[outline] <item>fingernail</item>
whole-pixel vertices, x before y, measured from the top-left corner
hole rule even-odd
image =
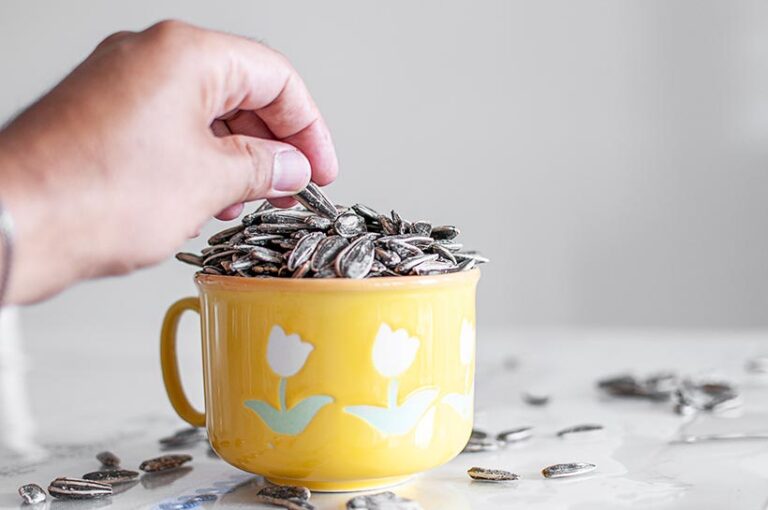
[[[272,184],[273,190],[281,192],[297,192],[304,188],[310,179],[311,173],[311,168],[308,160],[301,152],[293,150],[276,153],[273,171]]]

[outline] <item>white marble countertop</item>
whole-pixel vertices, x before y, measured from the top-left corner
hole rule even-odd
[[[674,443],[682,434],[752,431],[768,432],[768,380],[744,371],[745,360],[768,353],[768,332],[715,333],[623,331],[485,331],[480,327],[478,352],[476,426],[493,433],[516,426],[533,425],[535,436],[527,442],[495,452],[463,454],[446,465],[393,489],[397,494],[418,500],[425,509],[458,510],[500,508],[556,509],[637,508],[764,508],[768,499],[768,440],[721,441],[697,444]],[[157,440],[184,426],[165,399],[154,342],[132,341],[128,332],[115,332],[114,338],[90,338],[85,326],[82,339],[12,339],[7,330],[0,340],[0,508],[20,508],[16,487],[29,481],[45,486],[56,476],[78,476],[98,468],[94,454],[106,448],[121,456],[127,469],[160,452]],[[108,499],[91,501],[48,501],[35,509],[160,508],[162,504],[200,493],[218,493],[218,499],[200,508],[232,508],[257,507],[251,501],[260,480],[207,455],[207,444],[198,444],[187,451],[194,456],[191,468],[143,479]],[[641,374],[667,369],[684,374],[718,374],[738,384],[744,396],[744,408],[730,416],[701,415],[684,418],[673,413],[671,403],[608,399],[595,388],[596,379],[628,370]],[[595,472],[571,479],[545,480],[538,472],[549,464],[581,460],[598,465]],[[512,470],[523,478],[515,483],[493,484],[470,481],[465,470],[474,465]],[[195,347],[182,350],[182,364],[189,393],[201,384]],[[561,439],[554,434],[560,428],[581,423],[604,424],[604,432]],[[350,494],[313,494],[312,501],[320,509],[342,509]],[[525,404],[520,396],[524,390],[550,393],[550,404],[539,408]]]

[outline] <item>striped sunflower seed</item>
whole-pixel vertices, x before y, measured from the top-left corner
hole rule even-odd
[[[442,239],[447,240],[451,240],[458,236],[460,232],[458,228],[454,226],[448,225],[438,226],[432,228],[431,237],[438,240]]]
[[[557,432],[557,437],[564,437],[573,434],[588,432],[603,430],[605,428],[601,425],[595,424],[582,424],[570,427],[561,430]]]
[[[474,480],[487,481],[510,481],[519,480],[520,476],[509,471],[497,469],[491,469],[479,467],[472,467],[467,471],[469,476]]]
[[[310,182],[306,188],[293,197],[310,211],[333,220],[338,214],[337,208],[328,198],[315,183]]]
[[[541,471],[543,476],[546,478],[560,478],[581,475],[592,471],[596,469],[596,465],[589,463],[578,462],[576,463],[569,463],[557,464],[546,467]]]
[[[438,260],[438,254],[423,254],[421,255],[417,255],[406,259],[396,266],[394,270],[398,273],[403,274],[407,274],[411,272],[415,267],[425,262]]]
[[[379,215],[381,216],[378,212],[371,208],[362,204],[354,204],[351,208],[359,215],[366,219],[369,222],[378,222]]]
[[[289,486],[269,485],[260,489],[257,494],[280,499],[292,499],[309,500],[311,496],[311,492],[308,488],[300,486]]]
[[[109,485],[122,483],[134,480],[139,477],[139,473],[135,471],[120,469],[110,469],[108,470],[103,470],[87,473],[82,476],[82,479],[104,483]]]
[[[321,241],[326,236],[321,232],[315,232],[301,238],[294,249],[290,253],[287,263],[288,271],[295,271],[300,266],[309,261]]]
[[[217,245],[222,243],[228,240],[233,236],[238,233],[244,230],[244,225],[240,224],[225,229],[215,234],[208,239],[208,245]]]
[[[390,491],[387,491],[379,493],[354,497],[347,502],[346,506],[347,510],[422,510],[422,507],[416,501],[401,497]]]
[[[364,218],[352,212],[348,213],[340,214],[335,220],[333,224],[334,230],[341,236],[345,238],[354,238],[367,232],[367,230]]]
[[[96,459],[101,462],[104,467],[118,467],[121,461],[115,454],[109,451],[104,451],[96,454]]]
[[[51,496],[62,499],[94,499],[112,495],[113,491],[111,486],[108,484],[76,478],[61,477],[52,481],[48,487],[48,491]]]
[[[307,501],[299,498],[292,499],[288,499],[272,497],[267,495],[258,494],[251,499],[255,503],[263,503],[263,504],[281,507],[290,510],[315,510],[316,507]]]
[[[317,246],[311,258],[311,269],[317,272],[333,264],[334,261],[340,252],[349,245],[349,241],[341,236],[333,235],[322,239]]]
[[[354,241],[350,245],[340,252],[335,261],[335,268],[338,275],[347,278],[360,279],[367,275],[372,265],[374,258],[374,245],[372,240],[367,237],[363,236]]]
[[[175,255],[176,259],[182,262],[192,265],[200,267],[204,266],[203,265],[203,257],[199,256],[192,253],[180,252]]]
[[[157,472],[175,469],[192,460],[192,456],[184,454],[174,454],[172,455],[166,455],[146,460],[140,464],[139,469],[146,472]]]
[[[26,504],[35,504],[40,503],[46,500],[46,493],[39,485],[35,484],[25,484],[18,488],[18,493]]]
[[[496,435],[497,440],[507,444],[524,441],[529,439],[533,436],[532,427],[521,427],[513,429],[500,432]]]

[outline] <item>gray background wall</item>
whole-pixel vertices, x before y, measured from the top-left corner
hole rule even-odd
[[[706,327],[759,327],[768,325],[768,272],[766,268],[768,205],[768,6],[765,2],[713,1],[633,1],[335,2],[231,1],[211,2],[99,1],[37,2],[5,0],[0,6],[0,117],[6,118],[52,86],[105,36],[119,29],[140,29],[157,20],[172,17],[261,39],[288,55],[308,83],[333,130],[341,160],[341,176],[328,192],[340,203],[360,201],[381,209],[396,208],[403,216],[459,224],[467,244],[493,257],[480,286],[480,325]],[[27,334],[63,341],[84,335],[107,340],[113,328],[136,331],[137,341],[154,343],[163,311],[172,300],[193,292],[190,268],[171,261],[129,277],[82,284],[54,299],[22,311]],[[193,240],[187,248],[198,249],[203,240]],[[213,222],[206,232],[222,227]]]

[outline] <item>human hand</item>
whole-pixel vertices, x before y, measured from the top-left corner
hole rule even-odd
[[[51,91],[0,132],[0,197],[17,225],[16,252],[8,297],[10,302],[27,302],[42,299],[81,279],[123,273],[158,262],[172,253],[214,215],[230,220],[240,214],[243,202],[267,197],[282,206],[311,179],[322,186],[335,180],[338,164],[329,131],[299,75],[281,54],[246,38],[205,30],[175,21],[164,21],[140,33],[120,32],[104,40],[85,61]]]

